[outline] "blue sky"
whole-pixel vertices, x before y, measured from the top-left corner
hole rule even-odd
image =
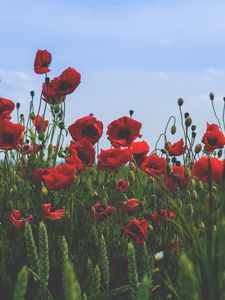
[[[76,91],[67,98],[67,126],[78,118],[91,113],[104,122],[105,126],[114,119],[127,114],[130,108],[135,111],[134,117],[143,123],[142,135],[153,146],[158,136],[163,130],[169,116],[174,113],[179,118],[178,109],[176,104],[179,97],[185,98],[184,111],[189,111],[192,115],[194,123],[199,126],[199,140],[206,127],[206,121],[215,122],[208,98],[209,91],[213,91],[218,99],[215,104],[221,115],[223,103],[222,98],[225,94],[225,16],[225,1],[200,1],[126,0],[90,1],[24,0],[14,1],[1,1],[0,20],[1,53],[0,58],[0,96],[21,102],[22,111],[27,112],[30,90],[35,90],[37,104],[43,77],[33,73],[33,62],[37,49],[47,49],[53,54],[50,77],[58,76],[65,68],[72,66],[82,74],[82,82]],[[105,149],[109,145],[103,139],[102,145]],[[172,140],[180,138],[179,134]]]

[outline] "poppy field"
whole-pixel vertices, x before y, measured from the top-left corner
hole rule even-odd
[[[196,137],[196,128],[189,113],[183,113],[184,100],[180,98],[177,103],[180,115],[180,123],[172,115],[168,121],[164,132],[160,134],[156,145],[150,145],[141,134],[142,123],[135,119],[135,114],[131,109],[127,116],[120,116],[105,126],[94,114],[82,116],[71,124],[66,124],[66,96],[74,92],[81,82],[81,74],[70,66],[52,80],[49,76],[52,55],[46,50],[38,50],[34,62],[34,73],[44,76],[39,98],[32,90],[30,94],[29,113],[26,117],[21,111],[20,104],[10,99],[0,98],[0,149],[2,158],[0,164],[0,283],[1,299],[64,300],[102,300],[106,299],[157,300],[171,299],[178,300],[225,300],[225,169],[223,148],[225,144],[225,108],[221,121],[214,108],[214,94],[210,93],[209,97],[217,123],[206,123],[205,133],[198,141]],[[108,138],[108,149],[102,149],[100,143],[103,136]],[[178,137],[177,126],[182,129],[183,135]],[[13,120],[11,113],[16,112],[17,120]],[[51,112],[51,119],[46,117],[46,111]]]

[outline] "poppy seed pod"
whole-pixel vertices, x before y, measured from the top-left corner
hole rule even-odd
[[[187,111],[184,115],[185,119],[189,117],[190,115]]]
[[[197,144],[195,147],[194,151],[196,155],[197,154],[201,152],[200,151],[202,150],[202,145],[201,144]]]
[[[131,118],[132,117],[134,113],[134,110],[129,110],[129,114]]]
[[[210,91],[209,97],[212,102],[214,99],[214,94],[211,92]]]
[[[16,108],[19,109],[20,107],[20,103],[18,101],[16,104]]]
[[[30,94],[32,98],[34,97],[35,93],[34,91],[31,91]]]
[[[178,101],[178,105],[181,107],[183,105],[184,101],[182,98],[179,98]]]
[[[186,127],[190,127],[192,123],[192,120],[189,116],[185,121],[185,125]]]
[[[194,125],[192,125],[191,128],[192,131],[195,131],[196,130],[196,126]]]

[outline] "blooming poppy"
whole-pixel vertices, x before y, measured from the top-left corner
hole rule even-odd
[[[43,100],[50,104],[59,103],[65,100],[65,96],[71,93],[76,89],[80,82],[81,77],[80,73],[73,68],[70,67],[65,70],[64,70],[60,76],[55,78],[49,82],[47,83],[45,82],[42,87],[42,92]]]
[[[116,208],[112,206],[107,206],[100,203],[96,203],[91,207],[92,213],[92,215],[94,219],[101,221],[103,220],[116,211]]]
[[[52,210],[52,204],[50,203],[44,203],[46,204],[42,204],[43,214],[44,216],[42,217],[52,220],[57,220],[63,218],[65,215],[65,211],[64,209],[60,209],[53,211]]]
[[[95,151],[93,146],[89,141],[85,139],[82,139],[76,142],[72,142],[68,148],[68,152],[69,152],[71,156],[65,159],[67,163],[70,163],[75,164],[76,168],[79,170],[83,170],[86,168],[84,167],[89,167],[93,165],[95,160]]]
[[[37,168],[32,172],[31,177],[31,179],[37,182],[38,182],[42,180],[42,176],[45,175],[50,174],[52,171],[52,169],[48,168]]]
[[[25,127],[19,124],[15,124],[8,120],[0,117],[0,149],[5,150],[10,150],[17,149],[19,146],[20,141],[23,133],[25,129]]]
[[[129,148],[133,154],[133,157],[137,165],[140,166],[140,165],[144,160],[146,156],[146,155],[150,150],[150,148],[147,142],[145,141],[134,142],[136,141],[132,142]]]
[[[116,191],[117,190],[121,192],[124,192],[128,190],[129,186],[129,182],[127,180],[121,179],[117,181],[119,182],[118,183],[116,187]]]
[[[114,170],[119,168],[123,166],[132,159],[132,152],[127,148],[123,149],[117,148],[113,148],[111,149],[105,150],[101,149],[101,153],[97,156],[98,160],[98,167],[103,170],[110,169]]]
[[[33,119],[32,117],[32,122],[36,129],[39,134],[42,130],[43,131],[45,132],[48,126],[49,122],[48,120],[43,120],[42,116],[38,116],[40,115],[36,116]]]
[[[165,220],[174,219],[175,217],[175,216],[174,212],[166,210],[167,209],[160,209],[162,210],[157,211],[159,210],[153,211],[150,215],[150,217],[153,222],[158,225],[160,225],[164,222],[162,221]]]
[[[30,215],[27,217],[23,217],[20,211],[18,210],[13,210],[10,216],[9,215],[9,220],[16,228],[20,228],[24,226],[26,222],[31,223],[33,222],[33,217],[34,216]]]
[[[51,62],[52,58],[51,53],[50,53],[46,50],[38,50],[36,54],[36,55],[34,63],[34,69],[35,73],[39,74],[43,74],[48,72],[51,70],[48,68]]]
[[[207,129],[204,135],[203,136],[202,141],[205,145],[205,151],[207,152],[211,152],[216,149],[220,149],[224,147],[225,143],[225,137],[218,126],[219,125],[213,124],[208,124],[207,122]]]
[[[165,174],[166,170],[166,162],[165,158],[161,157],[160,158],[157,154],[153,153],[152,155],[148,156],[146,156],[145,160],[141,163],[140,168],[140,169],[144,171],[150,176],[151,176],[155,177],[160,175]]]
[[[173,143],[168,142],[168,146],[169,146],[168,152],[170,156],[179,156],[185,153],[186,149],[185,145],[184,147],[184,143],[183,139],[181,139],[177,142],[172,144]]]
[[[140,221],[136,219],[131,219],[126,225],[122,227],[123,232],[128,235],[135,239],[135,240],[137,244],[141,244],[145,241],[147,237],[147,233],[148,223],[145,219],[141,220]]]
[[[50,189],[56,191],[67,187],[71,185],[74,181],[75,170],[75,166],[71,164],[63,164],[51,169],[50,173],[46,175],[42,175],[42,178],[45,183],[48,187]]]
[[[8,119],[11,119],[10,113],[14,110],[15,106],[14,102],[11,101],[11,100],[3,98],[0,98],[0,117]]]
[[[209,179],[213,181],[220,182],[222,178],[224,166],[223,161],[220,160],[216,158],[212,158],[202,157],[192,165],[192,175],[199,179],[200,181],[204,182],[208,182]],[[211,174],[208,173],[211,172]]]
[[[141,122],[139,122],[131,118],[125,116],[116,120],[115,120],[108,125],[106,134],[107,134],[112,146],[117,147],[121,147],[119,146],[125,147],[129,146],[137,137],[141,137],[140,132],[141,126],[142,126]]]
[[[126,212],[131,212],[136,210],[139,205],[139,200],[135,198],[132,198],[128,199],[129,200],[123,202],[122,208],[121,211],[121,215],[124,216]]]
[[[83,138],[88,140],[91,144],[94,144],[98,142],[101,137],[103,133],[103,123],[99,120],[97,120],[94,116],[90,115],[81,118],[77,120],[73,124],[68,127],[68,130],[74,141],[77,141]]]
[[[185,176],[185,170],[184,166],[172,166],[172,173],[170,174],[166,174],[164,181],[164,183],[169,189],[174,190],[178,188],[181,190],[186,189],[190,182],[191,177],[189,176],[190,177]]]

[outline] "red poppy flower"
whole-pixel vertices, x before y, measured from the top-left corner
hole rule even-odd
[[[101,137],[103,133],[103,123],[99,120],[97,120],[94,116],[90,115],[81,118],[77,120],[73,124],[68,127],[68,130],[72,137],[74,141],[77,141],[83,138],[88,140],[91,144],[94,144],[98,142]]]
[[[0,116],[4,119],[11,119],[10,113],[14,110],[15,106],[15,105],[11,100],[3,98],[0,98]]]
[[[36,54],[35,60],[34,63],[34,69],[35,73],[39,74],[43,74],[48,72],[51,70],[47,67],[50,65],[52,58],[51,54],[46,50],[38,50]]]
[[[27,155],[28,154],[32,153],[33,149],[33,147],[29,144],[25,143],[27,144],[23,144],[22,149],[23,154]]]
[[[79,170],[83,170],[86,168],[84,167],[89,167],[93,165],[95,160],[95,151],[93,146],[89,141],[85,139],[81,139],[80,141],[74,142],[71,143],[68,149],[68,151],[71,155],[72,156],[65,159],[67,163],[71,163],[75,164],[76,168]]]
[[[158,211],[153,211],[150,215],[150,217],[155,224],[160,225],[164,222],[162,221],[165,220],[174,219],[175,217],[175,216],[174,212],[163,209],[162,209]]]
[[[25,129],[24,126],[23,126],[19,124],[15,124],[10,121],[6,119],[0,118],[0,149],[7,150],[17,149],[19,147],[19,143],[21,139],[24,129]]]
[[[208,124],[207,122],[207,129],[202,139],[202,141],[205,145],[205,151],[207,152],[211,152],[216,149],[220,149],[224,147],[225,143],[225,137],[218,126],[219,125],[213,124]]]
[[[65,98],[64,97],[69,94],[73,92],[76,89],[80,82],[81,76],[79,72],[78,72],[74,69],[70,67],[63,71],[60,76],[55,78],[48,83],[48,84],[44,83],[42,89],[42,93],[44,101],[51,104],[63,102]]]
[[[74,181],[75,170],[75,166],[70,164],[63,164],[53,168],[52,168],[50,173],[46,175],[43,175],[42,178],[45,183],[48,187],[50,189],[56,191],[67,187],[71,185]]]
[[[116,186],[116,190],[121,191],[119,192],[124,192],[128,190],[129,186],[129,182],[127,180],[121,179],[119,180],[118,181],[118,185]]]
[[[20,228],[24,226],[26,222],[31,223],[33,222],[33,216],[31,215],[27,216],[29,217],[24,218],[19,210],[13,210],[10,216],[9,215],[9,220],[16,228]]]
[[[118,119],[109,124],[107,128],[108,128],[106,134],[107,134],[112,146],[117,147],[121,147],[119,146],[125,147],[129,146],[137,137],[141,137],[140,132],[141,126],[142,126],[141,122],[139,122],[131,118],[125,116],[123,117]]]
[[[124,216],[126,212],[128,212],[136,210],[139,205],[139,200],[135,198],[130,198],[132,199],[128,199],[128,200],[123,202],[122,210],[121,211],[121,215]]]
[[[166,170],[166,162],[165,158],[161,157],[160,158],[157,154],[153,153],[152,155],[148,156],[146,156],[145,160],[141,163],[140,168],[140,169],[144,171],[150,176],[156,177],[162,174],[165,174]]]
[[[48,120],[43,120],[42,116],[38,116],[40,115],[36,116],[32,119],[32,122],[36,129],[39,134],[42,130],[43,131],[45,132],[48,126],[49,122]]]
[[[211,158],[203,157],[201,158],[193,164],[192,169],[192,175],[199,179],[200,181],[204,182],[208,182],[210,176],[212,181],[220,182],[221,181],[224,167],[223,161],[219,160],[216,158]],[[209,172],[209,171],[211,168],[211,173],[209,177]],[[210,163],[210,167],[209,169],[209,165]]]
[[[184,145],[184,143],[183,139],[181,139],[177,142],[172,144],[173,143],[168,142],[169,148],[168,152],[170,156],[179,156],[185,153],[186,149]]]
[[[146,220],[141,220],[131,219],[126,225],[122,227],[122,229],[124,232],[126,234],[130,236],[134,239],[135,239],[136,243],[141,244],[145,241],[147,237],[147,233],[148,223]]]
[[[172,169],[172,173],[170,174],[166,174],[164,181],[164,183],[169,189],[174,190],[178,188],[181,190],[186,189],[190,182],[191,177],[186,177],[185,174],[185,170],[184,166],[173,166]]]
[[[42,176],[45,175],[50,174],[52,171],[52,169],[48,168],[37,168],[36,170],[32,172],[31,177],[31,179],[37,182],[41,181],[42,180]]]
[[[133,157],[138,166],[143,162],[146,156],[146,155],[150,150],[150,148],[147,142],[145,141],[141,141],[139,142],[132,142],[129,148],[133,154]]]
[[[113,169],[113,170],[117,169],[121,167],[131,160],[132,156],[132,152],[128,149],[112,148],[114,149],[105,150],[101,149],[101,153],[97,156],[98,160],[98,167],[103,170],[109,169]]]
[[[112,206],[107,206],[100,203],[95,203],[91,208],[92,212],[92,216],[97,220],[101,221],[103,220],[110,215],[116,211],[116,208]]]
[[[44,203],[46,204],[42,204],[43,214],[45,219],[46,218],[52,220],[57,220],[63,218],[65,215],[65,211],[64,209],[60,209],[53,211],[52,210],[52,204],[50,203]]]

